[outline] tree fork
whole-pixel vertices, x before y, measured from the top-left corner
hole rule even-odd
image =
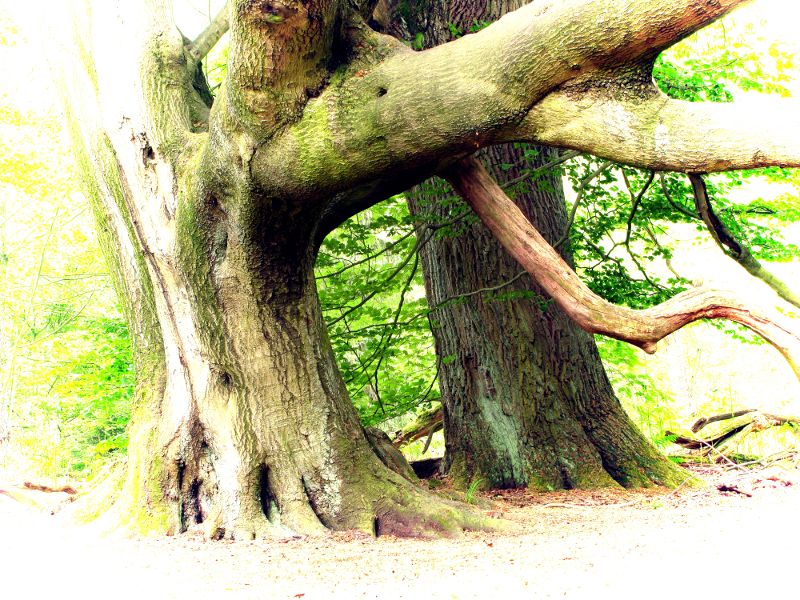
[[[303,56],[301,62],[273,64],[266,88],[253,89],[253,64],[239,63],[208,117],[210,134],[198,129],[196,108],[203,105],[193,84],[196,65],[178,31],[171,27],[165,2],[150,0],[145,14],[134,3],[105,4],[90,12],[108,28],[108,39],[122,40],[117,65],[96,54],[97,64],[71,63],[79,72],[63,82],[70,105],[83,112],[75,122],[75,141],[85,153],[85,176],[97,205],[98,223],[108,235],[120,296],[132,304],[126,312],[134,335],[142,331],[146,342],[133,344],[137,370],[137,396],[133,412],[126,478],[111,517],[136,532],[177,532],[201,527],[210,538],[245,538],[293,533],[318,534],[330,529],[355,529],[375,534],[456,535],[465,528],[497,527],[490,520],[430,494],[386,467],[372,451],[338,372],[324,328],[312,271],[316,248],[314,239],[324,203],[297,205],[287,195],[253,185],[248,163],[255,145],[285,120],[297,119],[296,107],[308,99],[297,93],[292,66],[302,71],[304,85],[319,80],[317,55],[302,43],[325,45],[332,32],[322,39],[303,23],[303,6],[281,15],[291,32],[306,31],[288,44]],[[234,40],[262,36],[256,50],[282,39],[272,6],[239,2],[231,6]],[[289,78],[286,94],[273,94],[271,86]],[[97,106],[98,90],[120,101]],[[328,24],[333,32],[332,10],[320,5]],[[142,29],[131,32],[124,29],[130,22]]]
[[[128,462],[125,515],[154,529],[178,531],[201,518],[212,535],[243,536],[279,534],[286,527],[305,534],[341,528],[408,535],[452,533],[487,522],[420,490],[382,464],[370,448],[335,365],[323,325],[311,269],[320,237],[348,216],[423,179],[478,148],[502,142],[566,135],[558,113],[538,110],[545,98],[555,98],[566,83],[600,69],[625,66],[665,47],[740,4],[743,0],[578,0],[534,2],[480,32],[426,52],[414,53],[397,41],[370,31],[363,23],[373,3],[338,0],[234,0],[230,3],[231,51],[229,74],[210,112],[194,83],[197,59],[172,23],[169,0],[110,0],[63,15],[54,6],[54,39],[65,36],[64,22],[87,26],[52,56],[68,63],[63,82],[75,122],[75,140],[85,153],[86,176],[114,259],[134,338],[144,336],[137,359],[137,389]],[[723,162],[713,153],[690,156],[695,171],[791,160],[776,146],[755,160],[745,145],[734,161]],[[670,161],[687,157],[679,144]],[[631,129],[643,139],[656,129]]]

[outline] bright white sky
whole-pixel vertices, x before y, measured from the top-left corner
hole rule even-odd
[[[757,23],[757,31],[767,41],[778,41],[788,50],[797,52],[800,62],[800,2],[796,0],[754,0],[740,9],[729,18]],[[33,45],[26,45],[24,52],[17,53],[19,60],[3,61],[0,95],[10,98],[13,104],[21,107],[26,106],[32,110],[43,109],[48,96],[42,94],[43,80],[47,75]],[[215,15],[224,4],[224,0],[174,0],[176,21],[183,34],[190,38],[195,37],[207,24],[211,16]],[[47,2],[20,2],[16,0],[0,0],[0,29],[7,23],[10,15],[24,33],[29,33],[29,26],[36,22],[37,16],[46,7]],[[787,86],[795,91],[795,95],[800,95],[800,67],[796,81]],[[54,3],[62,0],[49,0]],[[105,0],[93,0],[100,3]]]

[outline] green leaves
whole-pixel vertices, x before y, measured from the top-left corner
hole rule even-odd
[[[125,430],[129,418],[133,379],[129,340],[94,234],[94,225],[82,193],[58,114],[27,108],[30,99],[56,96],[41,78],[34,77],[18,95],[0,98],[0,232],[0,408],[10,412],[12,454],[7,467],[42,476],[91,475],[108,457],[123,451],[127,442]],[[7,30],[8,38],[0,39],[0,60],[11,66],[30,60],[30,48],[14,30]]]
[[[371,425],[406,413],[435,395],[435,357],[426,319],[427,307],[417,253],[420,243],[402,197],[395,197],[351,219],[327,238],[320,251],[316,266],[318,289],[333,348],[351,397],[365,424]]]

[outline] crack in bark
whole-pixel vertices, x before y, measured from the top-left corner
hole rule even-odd
[[[271,476],[271,471],[267,464],[262,464],[259,473],[259,498],[263,514],[268,520],[272,522],[278,518],[280,511],[277,498],[272,489]]]
[[[311,488],[305,475],[301,476],[301,482],[304,493],[308,501],[309,506],[320,522],[324,527],[331,529],[332,525],[330,521],[326,516],[319,505],[315,492]]]

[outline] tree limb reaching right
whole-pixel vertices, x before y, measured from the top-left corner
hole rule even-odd
[[[590,333],[597,333],[636,345],[649,353],[655,352],[657,342],[690,322],[706,318],[726,318],[748,327],[775,347],[784,357],[800,380],[800,339],[795,324],[775,311],[757,307],[756,303],[731,292],[700,288],[685,291],[663,303],[645,310],[638,310],[612,304],[592,292],[544,239],[476,159],[470,157],[461,161],[443,174],[498,239],[564,311],[581,327]]]

